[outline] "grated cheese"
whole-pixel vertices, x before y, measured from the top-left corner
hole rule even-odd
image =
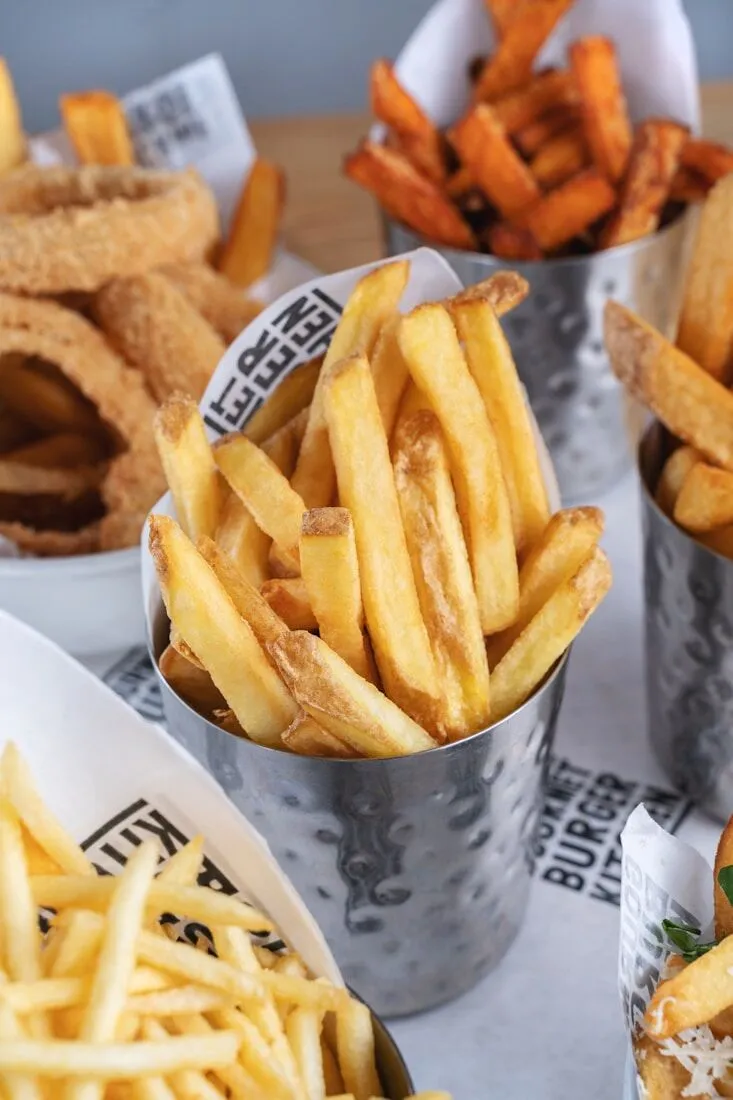
[[[664,1030],[664,1018],[665,1006],[676,1001],[675,996],[667,996],[662,998],[654,1008],[648,1011],[649,1024],[646,1026],[647,1033],[654,1037]]]
[[[702,1025],[681,1032],[677,1035],[659,1042],[659,1048],[663,1055],[676,1058],[691,1077],[690,1083],[682,1090],[681,1097],[720,1096],[715,1083],[726,1077],[733,1061],[733,1037],[727,1035],[722,1039],[715,1038],[708,1025]]]

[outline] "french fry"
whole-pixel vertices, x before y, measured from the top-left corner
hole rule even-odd
[[[491,680],[493,721],[499,721],[510,714],[530,696],[571,643],[589,617],[603,599],[611,584],[611,569],[605,554],[597,546],[572,577],[560,584],[540,610],[531,620],[493,670]]]
[[[680,439],[694,447],[711,462],[733,470],[733,395],[685,354],[670,343],[658,332],[621,304],[610,300],[605,305],[604,327],[605,343],[613,371],[631,395],[642,402]]]
[[[543,251],[553,251],[582,233],[616,204],[616,194],[610,183],[593,167],[583,171],[546,195],[529,210],[522,215],[521,224],[532,233]]]
[[[388,448],[368,362],[363,355],[342,361],[331,373],[324,394],[325,412],[337,475],[340,501],[351,513],[355,533],[365,615],[379,671],[389,696],[422,726],[432,731],[437,700],[434,684],[434,666],[427,632],[423,621],[403,529]],[[400,335],[400,345],[404,355],[405,349]]]
[[[475,188],[475,183],[471,171],[466,166],[462,166],[446,181],[444,189],[447,195],[454,200],[458,201]]]
[[[291,477],[295,469],[302,441],[307,425],[309,414],[309,408],[305,408],[261,443],[261,448],[264,452],[275,464],[283,475],[287,478]]]
[[[451,129],[449,137],[461,160],[469,169],[477,184],[504,217],[510,218],[537,201],[540,195],[538,186],[529,169],[514,150],[494,110],[486,104],[477,104]]]
[[[304,580],[299,578],[273,578],[264,582],[260,590],[262,596],[270,608],[285,624],[290,630],[316,630],[318,626]]]
[[[345,1087],[357,1100],[368,1100],[379,1095],[382,1090],[376,1068],[373,1032],[369,1010],[366,1006],[352,999],[338,1015],[336,1024],[337,1036],[338,1056]]]
[[[655,232],[658,227],[663,207],[669,197],[671,185],[679,163],[680,155],[688,134],[687,128],[669,120],[646,120],[637,128],[622,189],[619,209],[601,235],[601,247],[608,248],[628,243]]]
[[[171,625],[169,638],[170,640],[170,646],[176,653],[198,669],[202,671],[204,667],[196,655],[175,626]]]
[[[343,740],[360,754],[373,757],[402,755],[435,747],[436,743],[428,734],[373,685],[360,677],[317,636],[297,630],[284,636],[269,648],[283,677],[304,710],[321,726],[339,740]]]
[[[322,728],[308,714],[300,714],[282,735],[283,743],[293,752],[300,755],[336,758],[354,758],[358,755],[350,746]]]
[[[365,141],[344,160],[344,172],[352,180],[373,193],[392,217],[402,222],[427,239],[448,247],[471,249],[475,242],[470,227],[436,184],[419,173],[402,154],[370,141]]]
[[[674,519],[681,526],[692,532],[707,532],[733,523],[733,473],[709,465],[703,462],[697,462],[692,467],[683,482],[674,507]]]
[[[364,679],[376,682],[376,673],[364,630],[364,615],[355,536],[351,515],[345,507],[308,510],[302,520],[300,546],[302,577],[318,626],[320,637]]]
[[[263,310],[263,303],[256,299],[246,297],[239,288],[205,262],[201,261],[167,266],[162,269],[163,273],[189,301],[215,330],[228,347],[244,329]]]
[[[293,488],[302,498],[308,508],[323,507],[331,505],[336,487],[336,478],[324,408],[324,390],[329,371],[340,360],[352,354],[371,354],[383,325],[395,314],[409,277],[409,264],[398,260],[379,266],[362,278],[351,293],[328,348],[311,403],[309,418],[292,481]]]
[[[537,153],[542,146],[566,130],[574,128],[581,120],[578,106],[560,107],[548,112],[533,122],[523,127],[513,134],[513,140],[524,155],[530,157]]]
[[[702,455],[691,446],[681,446],[676,449],[665,462],[656,487],[655,499],[660,508],[669,518],[673,518],[676,502],[684,482],[691,469],[699,462],[703,461]]]
[[[63,95],[58,99],[62,123],[79,162],[83,164],[112,165],[131,165],[135,163],[135,154],[123,106],[119,99],[110,92],[96,90]]]
[[[280,734],[296,716],[297,708],[265,655],[249,625],[242,619],[213,571],[170,517],[154,516],[150,518],[149,543],[169,617],[192,647],[234,712],[241,726],[252,739],[271,745],[278,745]]]
[[[197,546],[199,551],[215,573],[238,612],[249,624],[259,643],[263,647],[279,638],[289,628],[260,593],[239,571],[234,564],[211,539],[202,539]]]
[[[597,169],[613,183],[619,182],[625,173],[632,146],[632,130],[622,86],[615,47],[611,39],[600,35],[580,38],[570,46],[569,53],[572,74],[579,93],[585,136]]]
[[[439,419],[448,445],[460,512],[468,547],[484,633],[492,633],[511,625],[518,611],[518,575],[509,501],[501,470],[498,446],[478,387],[469,370],[448,312],[437,303],[418,306],[402,321],[399,332],[400,346],[414,381],[425,394]]]
[[[733,865],[733,818],[731,818],[724,829],[719,840],[716,852],[714,867],[714,898],[715,920],[715,936],[718,941],[733,933],[733,907],[719,884],[718,877],[719,873],[723,868]]]
[[[430,411],[423,411],[399,423],[395,438],[394,457],[395,478],[402,518],[422,612],[428,630],[439,678],[444,711],[440,725],[449,739],[456,739],[486,727],[489,722],[489,673],[476,594],[451,480],[447,454],[437,416]]]
[[[204,857],[204,837],[199,833],[168,859],[158,876],[159,881],[189,886],[196,886],[202,861]]]
[[[485,279],[465,288],[446,300],[445,304],[452,308],[468,301],[481,300],[491,305],[499,318],[522,303],[529,294],[529,283],[523,276],[511,271],[500,271]]]
[[[173,498],[177,516],[183,530],[194,541],[205,536],[213,536],[218,525],[221,510],[222,488],[221,481],[206,434],[202,417],[194,399],[178,393],[168,399],[157,411],[154,421],[155,439],[166,479]]]
[[[22,355],[4,355],[0,367],[0,400],[9,409],[15,412],[42,431],[51,432],[73,432],[84,435],[98,435],[102,427],[100,419],[93,405],[83,397],[81,393],[62,381],[41,373],[26,362]]]
[[[495,667],[529,623],[561,585],[571,579],[596,546],[603,531],[603,513],[597,508],[583,507],[561,510],[551,517],[540,537],[525,559],[519,573],[519,613],[516,621],[511,627],[486,641],[490,668]]]
[[[250,418],[242,431],[252,442],[260,445],[290,421],[299,413],[306,409],[312,400],[324,356],[319,356],[298,366],[288,374],[269,397]]]
[[[733,328],[733,219],[733,177],[718,182],[710,193],[701,211],[687,277],[676,340],[677,346],[717,380],[727,384],[731,379]]]
[[[259,156],[252,167],[245,183],[236,208],[227,240],[218,259],[217,269],[233,283],[242,288],[247,288],[267,273],[271,266],[285,199],[285,178],[283,172],[275,165]]]
[[[530,414],[510,349],[495,312],[487,301],[474,300],[455,303],[451,311],[462,343],[469,370],[479,389],[495,436],[512,515],[515,545],[519,554],[537,542],[549,519],[550,511]]]
[[[3,966],[10,978],[19,981],[38,981],[42,976],[41,947],[36,928],[37,918],[18,817],[9,802],[4,797],[0,803],[0,914],[3,932]],[[39,1016],[33,1023],[39,1025],[32,1030],[39,1038],[47,1034],[45,1018]]]
[[[337,1097],[339,1093],[343,1093],[344,1086],[337,1060],[330,1045],[322,1035],[321,1038],[321,1043],[323,1070],[326,1089],[326,1095],[329,1097]]]
[[[522,6],[524,0],[485,0],[485,4],[496,33],[498,40],[505,34],[510,23],[515,19],[518,12]]]
[[[3,174],[21,165],[26,158],[26,143],[21,114],[9,68],[4,58],[0,57],[0,174]]]
[[[77,977],[86,976],[98,951],[103,929],[103,924],[96,914],[83,910],[73,910],[63,926],[63,936],[58,936],[43,957],[47,974],[52,978]]]
[[[542,250],[533,235],[529,230],[507,223],[499,222],[489,227],[485,239],[489,251],[501,259],[524,262],[533,261],[542,259]]]
[[[707,197],[712,187],[712,182],[694,170],[681,165],[676,171],[671,183],[669,196],[670,201],[688,204],[703,202]]]
[[[659,985],[647,1007],[644,1017],[644,1024],[647,1034],[656,1039],[663,1039],[708,1021],[733,1004],[733,937],[728,936],[708,952],[695,960],[674,976]]]
[[[290,567],[298,574],[300,566],[298,546],[301,520],[305,507],[302,499],[270,458],[255,444],[241,434],[233,434],[220,439],[213,449],[214,461],[230,486],[254,517],[259,527],[272,538]]]
[[[397,330],[399,323],[399,315],[395,315],[385,323],[379,335],[370,361],[377,400],[385,431],[388,439],[392,432],[402,396],[409,379],[409,372],[402,356],[397,338]]]
[[[296,1061],[306,1100],[321,1100],[325,1095],[325,1082],[320,1040],[321,1020],[314,1009],[296,1008],[289,1015],[285,1024],[286,1034]]]
[[[226,705],[226,701],[214,684],[209,673],[193,664],[179,653],[173,646],[168,645],[157,661],[160,671],[169,686],[192,708],[205,715],[211,715],[213,711]]]
[[[733,151],[722,145],[710,141],[690,138],[683,147],[680,159],[681,165],[698,173],[707,179],[711,183],[715,182],[733,171]]]
[[[222,509],[220,521],[215,534],[215,540],[219,548],[228,555],[245,578],[258,589],[269,576],[268,561],[272,539],[260,529],[251,513],[234,492],[230,492],[226,498]]]
[[[568,130],[551,139],[541,147],[530,162],[530,169],[540,186],[546,189],[550,189],[564,182],[582,170],[589,162],[588,146],[580,128]]]
[[[123,1043],[96,1043],[76,1042],[72,1044],[62,1040],[15,1040],[0,1044],[0,1074],[26,1073],[41,1078],[92,1078],[99,1081],[166,1075],[188,1068],[214,1069],[234,1062],[239,1044],[239,1037],[233,1031],[219,1031],[207,1038],[183,1037],[169,1037],[166,1041]]]
[[[578,103],[578,91],[571,72],[561,70],[551,70],[534,77],[527,85],[493,102],[492,106],[496,117],[510,136],[537,122],[549,112],[567,109]]]
[[[396,133],[417,170],[437,184],[444,182],[446,170],[441,137],[434,125],[422,109],[397,78],[392,64],[384,59],[373,62],[370,73],[370,93],[372,113]]]
[[[542,0],[538,3],[523,5],[516,17],[511,20],[496,50],[486,63],[474,86],[474,97],[480,101],[491,101],[514,90],[527,82],[530,78],[534,59],[558,22],[570,7],[574,0]]]

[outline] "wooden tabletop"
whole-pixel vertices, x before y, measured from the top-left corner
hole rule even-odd
[[[296,117],[254,122],[251,127],[258,150],[284,167],[288,181],[288,195],[284,225],[285,240],[288,248],[327,273],[374,260],[381,255],[381,231],[376,206],[368,194],[341,176],[341,159],[367,131],[370,121],[367,114]],[[702,89],[704,136],[733,145],[733,81],[705,84]]]

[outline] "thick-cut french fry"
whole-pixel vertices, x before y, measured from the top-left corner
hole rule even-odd
[[[589,617],[603,599],[611,584],[611,570],[605,554],[597,546],[574,575],[559,586],[525,628],[493,670],[491,680],[492,702],[492,720],[498,721],[512,713],[530,696],[571,643]]]
[[[169,1037],[165,1041],[124,1043],[104,1043],[70,1042],[63,1040],[29,1040],[21,1039],[0,1043],[0,1074],[24,1073],[43,1078],[92,1078],[101,1082],[120,1079],[131,1080],[140,1077],[171,1074],[181,1069],[196,1067],[207,1070],[230,1064],[235,1060],[240,1040],[235,1031],[218,1031],[207,1038],[189,1037]]]
[[[692,257],[689,267],[676,341],[678,347],[715,378],[724,383],[730,382],[733,352],[733,175],[715,184],[700,213]]]
[[[344,159],[344,171],[347,176],[371,192],[395,219],[406,224],[426,239],[454,248],[472,248],[475,242],[470,227],[436,184],[419,173],[401,153],[369,141],[364,141],[356,151]]]
[[[562,510],[551,517],[540,537],[525,559],[519,574],[519,614],[514,625],[487,641],[489,664],[493,668],[505,654],[527,625],[548,601],[556,589],[574,575],[590,554],[602,535],[604,522],[603,513],[597,508],[583,507]]]
[[[234,492],[230,492],[226,498],[222,509],[220,521],[215,534],[215,540],[219,548],[228,555],[245,578],[258,589],[269,576],[268,565],[269,552],[272,540],[266,533],[260,529],[251,513]]]
[[[287,563],[297,574],[299,570],[299,554],[298,547],[301,521],[305,506],[301,498],[275,464],[259,447],[241,434],[233,434],[218,441],[213,451],[216,464],[233,490],[253,515],[257,523],[276,543]]]
[[[364,615],[355,534],[351,516],[347,508],[312,509],[304,514],[301,528],[300,549],[302,575],[321,638],[363,678],[376,683],[376,674],[364,630]]]
[[[545,143],[567,130],[575,127],[581,120],[578,106],[561,107],[548,112],[536,121],[527,125],[513,135],[513,139],[521,151],[525,156],[530,157],[537,153]]]
[[[604,328],[605,342],[612,368],[617,377],[632,395],[645,404],[666,426],[677,437],[693,446],[713,463],[733,470],[733,394],[702,369],[695,362],[665,339],[660,333],[620,303],[609,300],[605,307]]]
[[[525,0],[485,0],[486,7],[494,27],[497,38],[500,39],[506,32],[509,25],[516,17]]]
[[[485,242],[490,252],[501,259],[524,262],[542,259],[542,250],[533,235],[529,230],[508,223],[498,222],[488,228],[485,237]]]
[[[4,58],[0,57],[0,175],[19,166],[26,159],[26,143],[23,129],[20,109],[15,92],[10,71]]]
[[[279,736],[295,717],[297,708],[272,667],[250,627],[240,615],[213,571],[170,517],[155,516],[150,519],[149,544],[169,616],[193,649],[230,705],[242,727],[252,739],[271,745],[279,744]]]
[[[285,623],[256,588],[244,577],[232,562],[211,539],[203,539],[198,545],[199,551],[214,571],[240,615],[248,622],[256,638],[263,647],[276,640],[288,629]]]
[[[92,403],[86,400],[80,392],[61,380],[57,380],[37,370],[20,355],[5,355],[0,361],[0,399],[4,405],[41,430],[50,432],[69,431],[85,434],[98,435],[102,427],[101,421]]]
[[[375,1059],[373,1030],[369,1010],[366,1006],[355,1000],[351,1000],[337,1016],[337,1041],[339,1062],[346,1089],[353,1094],[356,1100],[368,1100],[379,1095],[382,1091],[376,1067]]]
[[[306,632],[298,631],[284,636],[269,648],[285,680],[303,709],[322,727],[366,756],[396,756],[434,748],[436,743],[430,736],[373,685],[360,677],[319,638]]]
[[[309,413],[309,408],[305,408],[261,443],[261,448],[275,464],[283,475],[287,478],[291,477],[295,469],[300,448],[307,424]]]
[[[667,1038],[680,1032],[706,1022],[733,1004],[733,936],[728,936],[706,953],[692,962],[678,973],[658,986],[645,1012],[644,1024],[647,1034],[656,1039]]]
[[[619,209],[601,235],[601,247],[608,248],[628,243],[655,232],[658,227],[662,210],[669,197],[671,184],[677,170],[681,152],[688,135],[688,128],[669,120],[647,120],[639,125],[633,143],[623,184]]]
[[[166,266],[162,270],[165,277],[175,285],[213,328],[228,346],[262,310],[264,304],[258,300],[246,297],[239,288],[203,261]]]
[[[515,151],[494,110],[486,104],[477,104],[451,130],[449,136],[461,160],[470,170],[477,184],[502,215],[509,218],[536,202],[540,195],[538,186],[531,172]]]
[[[135,154],[123,106],[120,100],[110,92],[99,90],[62,95],[59,100],[59,108],[63,125],[79,162],[83,164],[110,165],[131,165],[135,163]]]
[[[433,730],[437,697],[434,684],[434,665],[427,632],[423,621],[402,525],[387,442],[368,363],[364,356],[346,359],[331,372],[324,396],[326,416],[337,475],[340,500],[351,513],[355,532],[364,609],[377,664],[388,694],[403,710],[428,730]]]
[[[534,59],[555,26],[572,4],[573,0],[540,0],[539,3],[525,4],[509,24],[496,50],[486,63],[475,84],[474,95],[477,100],[491,101],[525,84],[530,78]]]
[[[245,288],[267,273],[271,266],[285,199],[285,177],[280,168],[259,156],[251,169],[244,186],[234,215],[228,237],[217,263],[218,270],[237,286]]]
[[[689,139],[683,147],[680,159],[681,165],[700,174],[712,183],[733,172],[733,152],[725,146],[710,141],[698,139]]]
[[[715,935],[717,940],[721,940],[725,937],[733,934],[733,906],[719,884],[718,877],[719,873],[723,868],[733,865],[733,818],[731,818],[722,833],[717,847],[714,868],[714,897],[715,919]]]
[[[638,1074],[649,1100],[676,1100],[683,1095],[690,1083],[690,1074],[678,1059],[665,1054],[654,1040],[643,1034],[639,1038],[635,1038],[634,1043],[635,1057]],[[716,1080],[716,1092],[718,1085],[723,1083]]]
[[[397,134],[415,167],[430,179],[439,184],[445,180],[446,170],[441,137],[433,123],[396,77],[392,64],[381,58],[372,64],[370,78],[371,112]]]
[[[264,582],[259,591],[271,609],[290,630],[317,630],[318,624],[308,594],[304,579],[299,578],[273,578]]]
[[[323,361],[323,356],[319,356],[297,367],[288,374],[269,397],[251,417],[242,431],[253,442],[260,445],[277,431],[283,427],[311,403]]]
[[[443,303],[452,308],[467,301],[480,300],[489,302],[499,318],[523,302],[529,293],[529,282],[515,271],[499,271],[493,275],[460,291]]]
[[[669,518],[673,518],[676,502],[686,477],[695,464],[703,461],[703,456],[691,446],[681,446],[676,449],[665,462],[656,487],[655,499],[660,508]]]
[[[422,411],[397,426],[394,451],[395,478],[406,537],[422,611],[427,627],[438,672],[444,711],[440,725],[449,739],[456,739],[486,727],[489,722],[489,673],[477,598],[451,480],[447,454],[437,416],[430,411]]]
[[[620,181],[625,172],[632,145],[632,131],[619,71],[615,47],[611,39],[599,35],[583,37],[571,44],[569,52],[572,73],[579,93],[585,134],[595,165],[601,173],[614,183]]]
[[[185,659],[199,670],[203,670],[204,667],[191,648],[182,637],[179,630],[173,625],[171,625],[170,632],[170,647],[181,657]]]
[[[169,397],[157,411],[154,422],[156,443],[167,482],[173,498],[179,523],[187,535],[194,541],[200,538],[213,536],[219,523],[222,493],[221,479],[214,461],[202,418],[195,400],[182,394]]]
[[[584,231],[615,205],[616,193],[607,179],[593,167],[583,171],[543,197],[536,205],[522,215],[521,225],[531,232],[543,250],[553,251]]]
[[[400,318],[398,314],[385,323],[378,337],[371,360],[372,373],[376,395],[386,434],[388,438],[391,434],[399,407],[400,402],[409,378],[409,372],[402,356],[397,338],[397,330]]]
[[[293,488],[302,498],[308,508],[325,507],[332,503],[336,485],[336,478],[324,408],[324,389],[329,372],[338,361],[352,354],[371,354],[383,325],[395,314],[409,277],[409,264],[399,260],[381,266],[370,272],[360,280],[350,295],[328,348],[311,403],[309,418],[292,481]]]
[[[402,320],[399,332],[400,345],[413,379],[428,398],[442,426],[451,458],[451,465],[478,598],[484,633],[492,633],[511,625],[518,611],[518,576],[509,500],[502,473],[498,445],[476,381],[472,377],[448,312],[439,304],[426,304],[419,307]]]
[[[2,461],[46,468],[68,468],[99,463],[107,457],[107,453],[99,438],[72,433],[57,433],[2,453]]]
[[[589,155],[586,140],[580,128],[568,130],[549,140],[536,154],[530,162],[530,168],[536,180],[543,188],[548,189],[557,186],[578,173],[589,163]]]
[[[524,128],[533,124],[549,112],[574,106],[578,100],[577,88],[570,72],[559,70],[551,70],[534,77],[527,85],[512,93],[497,100],[492,104],[496,118],[504,127],[508,134],[513,135]]]
[[[455,303],[451,311],[463,345],[469,370],[478,387],[495,435],[512,514],[514,536],[517,552],[521,553],[536,542],[548,522],[550,511],[530,414],[509,345],[505,337],[495,312],[487,301],[474,300]]]
[[[351,747],[320,727],[309,714],[301,713],[282,735],[283,742],[291,751],[299,755],[339,758],[355,757],[359,755]]]
[[[692,532],[707,532],[733,523],[733,473],[708,465],[702,461],[694,464],[684,480],[674,507],[674,519],[681,526]]]
[[[226,702],[214,684],[209,673],[204,669],[198,667],[177,651],[173,646],[169,644],[160,656],[158,663],[161,674],[173,690],[194,709],[208,716],[215,710],[226,706]]]

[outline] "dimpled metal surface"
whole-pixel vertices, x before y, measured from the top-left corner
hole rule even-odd
[[[542,434],[551,455],[564,502],[588,500],[611,486],[630,467],[636,440],[630,421],[634,416],[610,368],[603,344],[603,306],[610,297],[633,309],[662,332],[669,332],[676,321],[688,220],[684,216],[657,234],[621,247],[586,256],[534,262],[502,261],[492,256],[437,247],[465,285],[473,284],[500,270],[514,269],[528,280],[532,291],[524,302],[501,319]],[[385,220],[387,251],[394,255],[427,243],[397,224]]]
[[[733,811],[733,562],[703,547],[673,523],[658,508],[651,493],[663,464],[664,438],[655,424],[643,439],[640,452],[644,546],[645,620],[647,664],[647,710],[651,742],[659,760],[677,787],[698,804],[702,810],[721,821],[727,821]]]
[[[465,741],[430,752],[387,760],[342,761],[302,757],[272,750],[226,733],[191,710],[160,680],[169,731],[202,762],[265,839],[322,928],[349,985],[379,1014],[389,1017],[412,1014],[449,1000],[470,988],[501,959],[520,928],[526,909],[544,777],[562,695],[567,657],[563,659],[541,689],[511,718]]]

